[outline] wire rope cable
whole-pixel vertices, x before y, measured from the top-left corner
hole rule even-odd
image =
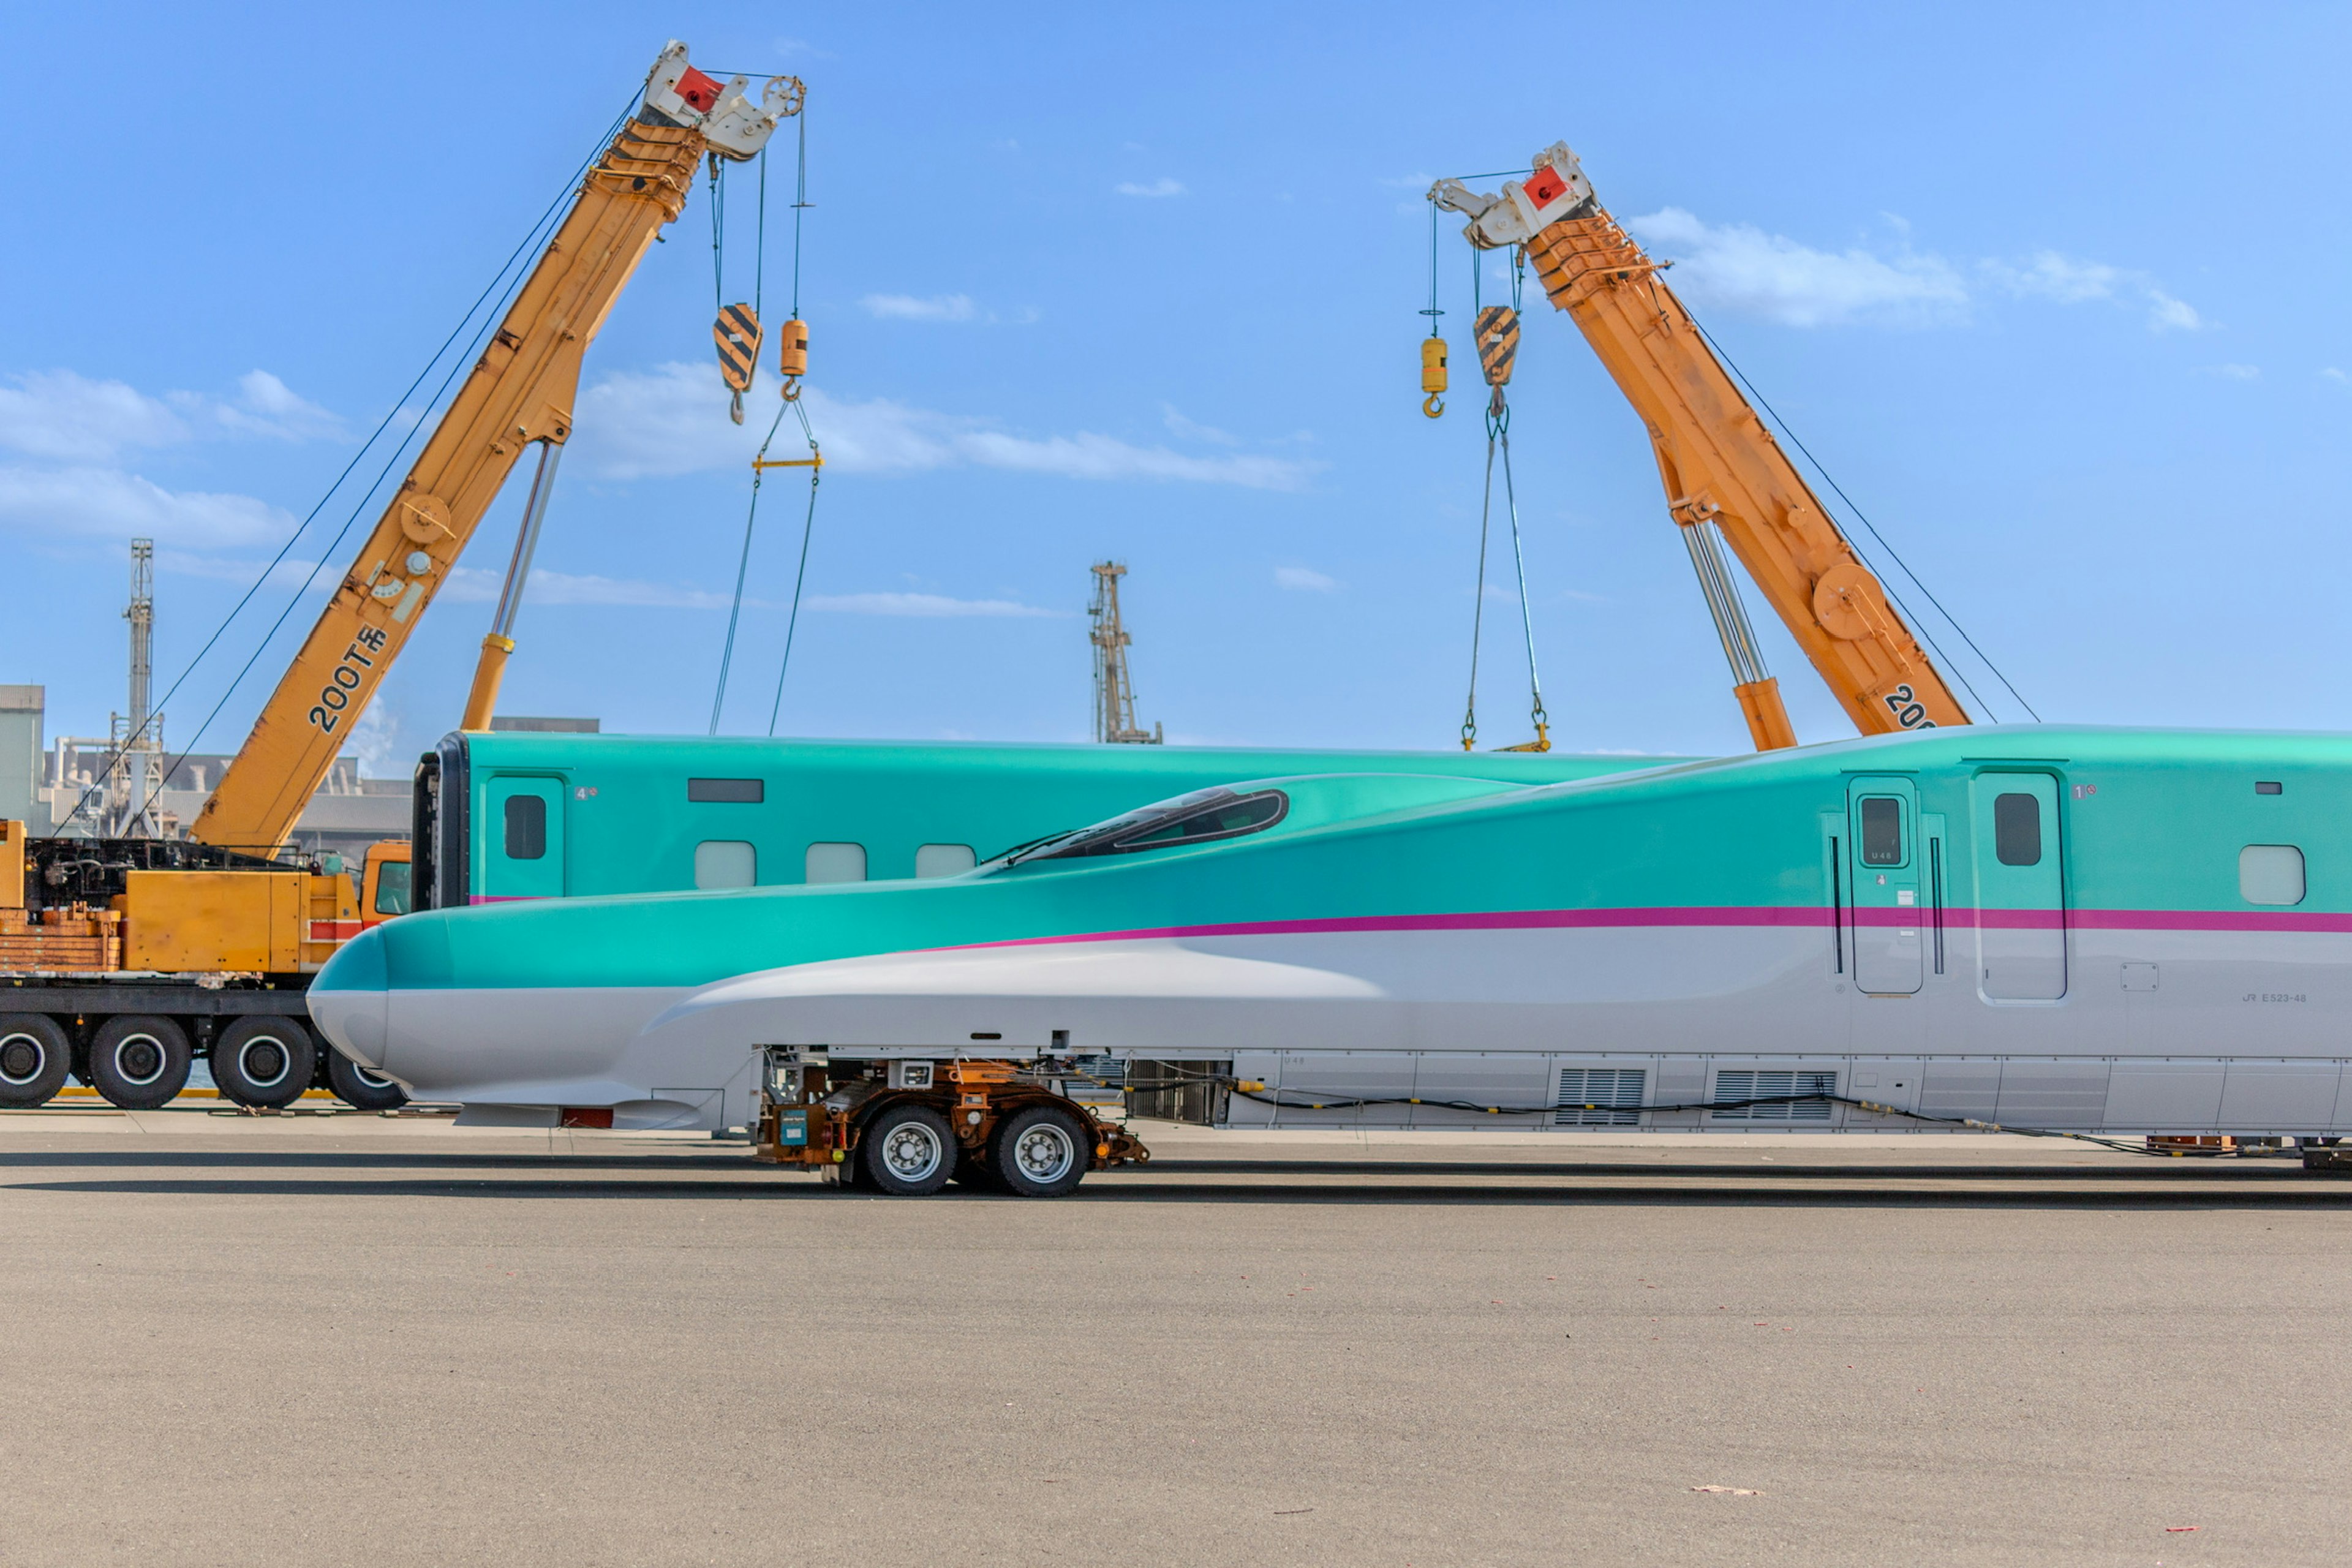
[[[747,577],[749,562],[765,470],[762,465],[789,405],[780,405],[775,417],[753,460],[753,479],[728,625],[707,734],[717,735],[727,689]]]
[[[813,533],[814,518],[822,470],[813,467],[809,495],[794,584],[787,622],[786,635],[767,732],[771,738],[774,735],[800,613]],[[817,452],[817,445],[803,400],[794,400],[791,405],[797,411],[812,453]]]

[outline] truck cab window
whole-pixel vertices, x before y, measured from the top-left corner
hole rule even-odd
[[[380,863],[373,912],[384,915],[401,915],[410,912],[412,867],[410,862],[387,860]]]

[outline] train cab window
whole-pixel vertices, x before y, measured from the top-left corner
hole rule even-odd
[[[2283,845],[2250,845],[2241,850],[2239,871],[2242,898],[2249,903],[2276,906],[2295,905],[2303,900],[2306,889],[2305,858],[2297,847]]]
[[[372,912],[382,915],[395,916],[411,912],[411,862],[384,860],[377,868],[377,884]]]
[[[688,782],[688,800],[692,803],[761,804],[764,797],[764,783],[758,779],[710,778],[689,778]]]
[[[528,794],[514,794],[505,799],[503,810],[503,852],[508,859],[532,860],[545,857],[547,841],[547,803],[542,796]]]
[[[917,848],[915,861],[915,875],[919,879],[956,876],[973,869],[976,864],[976,855],[971,846],[960,844],[923,844]]]
[[[1998,862],[2006,866],[2032,866],[2040,863],[2042,852],[2040,803],[2032,794],[2005,793],[1997,795],[1994,802],[1995,850]]]
[[[862,882],[867,879],[867,859],[866,848],[862,844],[842,842],[819,842],[809,844],[805,857],[805,880],[809,883]]]
[[[752,887],[757,883],[757,860],[755,846],[744,841],[709,840],[697,845],[694,858],[694,887],[704,890]]]
[[[1899,867],[1906,863],[1903,837],[1903,813],[1901,798],[1894,796],[1864,796],[1860,803],[1862,861],[1865,866]]]

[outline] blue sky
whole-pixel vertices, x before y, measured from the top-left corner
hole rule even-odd
[[[1562,138],[1730,353],[2044,719],[2338,729],[2351,725],[2338,610],[2352,584],[2333,483],[2352,401],[2341,183],[2347,13],[2327,6],[1236,7],[689,5],[89,8],[0,23],[13,56],[76,86],[19,163],[0,333],[0,680],[47,684],[52,732],[97,733],[121,701],[125,542],[159,542],[159,680],[175,679],[619,110],[668,36],[710,66],[805,78],[811,198],[801,296],[814,337],[813,414],[829,458],[782,731],[831,735],[1076,740],[1087,733],[1088,561],[1126,559],[1140,713],[1178,740],[1444,746],[1459,722],[1468,649],[1483,436],[1470,395],[1434,424],[1417,410],[1431,176],[1508,168]],[[701,731],[709,715],[749,480],[710,353],[709,217],[699,191],[596,341],[506,690],[508,711],[599,715],[611,730]],[[1558,742],[1580,750],[1730,751],[1746,734],[1639,426],[1566,320],[1538,306],[1526,323],[1513,422],[1538,649]],[[514,483],[389,682],[366,745],[375,770],[394,773],[456,721],[522,496]],[[725,728],[764,730],[805,490],[771,480]],[[184,746],[294,590],[281,575],[173,698],[166,739]],[[1514,602],[1490,595],[1483,733],[1504,743],[1526,732]],[[316,608],[302,603],[202,742],[232,747]],[[1767,627],[1769,656],[1805,739],[1847,729],[1787,639]],[[1447,224],[1440,279],[1458,368],[1465,365],[1470,261]],[[789,299],[787,163],[770,187],[769,318]],[[735,175],[729,295],[749,292],[751,182]],[[314,562],[341,508],[290,552]]]

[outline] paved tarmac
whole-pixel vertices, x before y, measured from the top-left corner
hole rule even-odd
[[[0,1320],[8,1326],[0,1563],[1454,1564],[2315,1563],[2341,1559],[2352,1523],[2352,1184],[2282,1161],[2167,1162],[2000,1138],[1232,1137],[1150,1127],[1162,1159],[1052,1205],[967,1194],[891,1202],[751,1166],[739,1147],[673,1137],[470,1131],[435,1119],[232,1116],[198,1110],[0,1113]]]

